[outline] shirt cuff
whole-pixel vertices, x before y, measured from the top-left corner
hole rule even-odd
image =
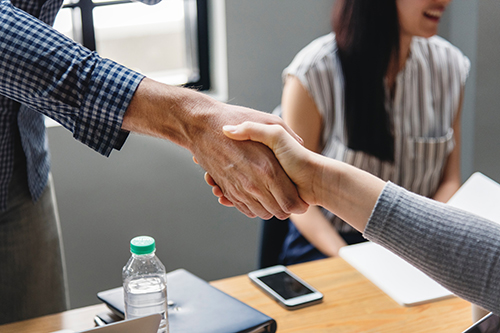
[[[388,217],[389,217],[393,208],[397,204],[401,188],[390,182],[387,182],[376,203],[364,231],[363,236],[372,241],[379,243],[387,235],[390,222]]]
[[[73,134],[74,138],[80,141],[105,156],[109,156],[112,150],[121,148],[128,136],[128,132],[121,129],[124,115],[136,90],[144,75],[140,74],[114,62],[108,59],[101,59],[96,65],[92,73],[89,85],[76,122]]]

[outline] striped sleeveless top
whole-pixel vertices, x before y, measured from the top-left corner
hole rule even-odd
[[[342,69],[337,52],[337,47],[334,32],[313,41],[298,53],[292,62],[283,72],[283,81],[288,74],[297,77],[313,99],[322,117],[321,154],[348,163],[373,174],[384,180],[388,180],[418,194],[431,198],[438,188],[448,156],[454,147],[453,123],[458,111],[460,96],[470,69],[470,61],[460,50],[441,37],[422,38],[413,37],[410,53],[404,68],[397,74],[394,97],[392,101],[386,86],[386,107],[393,125],[395,159],[394,163],[384,161],[360,151],[354,151],[347,147],[347,136],[344,119],[344,95]],[[354,229],[326,210],[322,210],[339,231],[347,232]]]

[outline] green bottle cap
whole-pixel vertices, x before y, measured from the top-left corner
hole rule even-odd
[[[140,255],[149,254],[155,251],[155,239],[149,236],[139,236],[134,238],[130,241],[130,249],[133,254]]]

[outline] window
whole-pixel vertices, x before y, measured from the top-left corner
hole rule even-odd
[[[56,19],[54,27],[62,33],[92,50],[96,50],[103,57],[111,59],[127,67],[142,73],[155,80],[169,84],[195,87],[201,90],[210,89],[207,8],[207,0],[165,0],[153,6],[127,0],[64,0],[64,4]]]

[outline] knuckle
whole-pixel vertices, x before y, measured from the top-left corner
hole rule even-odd
[[[235,203],[234,205],[240,212],[249,217],[251,217],[252,213],[245,206],[238,202],[239,203]]]
[[[253,195],[259,195],[260,193],[259,187],[256,184],[252,183],[248,183],[245,187],[246,192]]]
[[[262,219],[267,220],[272,218],[273,216],[273,214],[268,212],[267,213],[261,214],[258,216]]]
[[[285,212],[289,214],[292,213],[298,213],[303,211],[303,205],[299,197],[295,197],[293,198],[286,198],[284,202],[283,202],[281,206],[284,211]]]
[[[273,123],[281,125],[283,123],[283,119],[280,117],[274,114],[270,114],[270,119],[271,119]]]
[[[250,218],[254,218],[258,216],[257,215],[251,212],[247,213],[249,214],[245,214],[246,216]]]
[[[283,221],[284,220],[288,219],[290,216],[290,214],[289,213],[279,212],[281,213],[276,213],[274,216],[278,219]]]

